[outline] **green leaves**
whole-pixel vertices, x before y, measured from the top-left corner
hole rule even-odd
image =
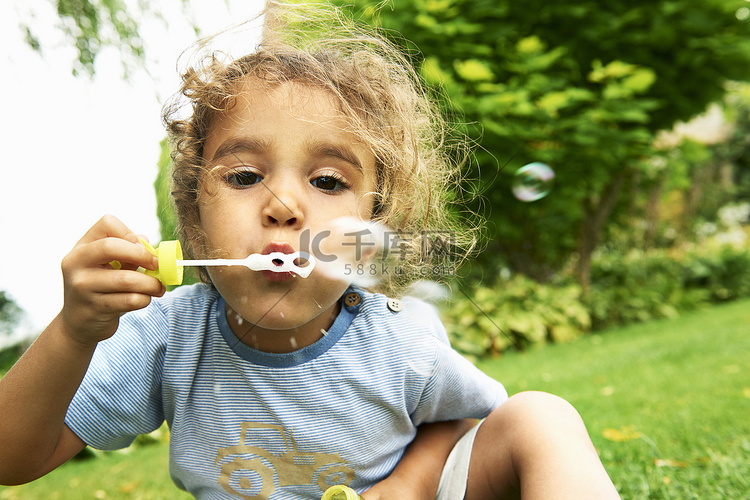
[[[489,65],[483,61],[475,59],[470,59],[463,61],[454,61],[454,69],[458,76],[464,80],[470,82],[493,81],[495,76]]]
[[[491,287],[483,286],[473,287],[470,293],[456,294],[451,304],[443,308],[442,317],[455,348],[470,356],[479,357],[496,355],[507,349],[523,349],[529,345],[542,344],[548,341],[565,342],[579,338],[591,328],[591,318],[581,299],[581,288],[574,284],[554,286],[539,284],[521,275],[516,275]]]
[[[162,240],[173,240],[177,238],[177,219],[172,205],[170,191],[170,172],[171,164],[170,151],[168,141],[165,139],[160,142],[160,156],[157,164],[158,170],[157,177],[154,183],[157,205],[157,214],[160,224],[160,234]]]
[[[428,84],[442,87],[466,122],[476,124],[468,129],[480,147],[475,168],[468,176],[478,181],[469,191],[479,190],[486,196],[486,205],[472,207],[485,213],[493,230],[484,260],[488,267],[500,263],[543,280],[564,266],[572,254],[596,244],[599,233],[585,243],[581,238],[591,217],[603,220],[601,227],[605,229],[608,212],[615,220],[628,205],[618,204],[616,191],[607,202],[607,188],[623,178],[626,185],[651,155],[656,132],[704,110],[709,103],[723,96],[725,79],[750,79],[750,21],[741,21],[735,14],[747,3],[740,0],[635,0],[628,2],[582,0],[574,3],[528,0],[520,3],[507,0],[419,0],[398,3],[379,11],[378,22],[412,40],[422,52],[415,57]],[[556,189],[544,200],[523,204],[511,195],[512,172],[532,161],[543,161],[555,169]],[[377,0],[356,0],[355,5],[375,5]]]
[[[19,322],[23,313],[22,309],[7,295],[4,291],[0,290],[0,335],[3,335],[11,333],[13,329]]]
[[[692,309],[709,303],[725,301],[750,296],[750,253],[745,249],[736,249],[730,246],[723,246],[718,248],[705,248],[673,255],[663,250],[618,252],[612,251],[600,254],[593,264],[592,275],[594,286],[587,303],[597,329],[653,319],[675,317],[679,312]]]
[[[170,177],[171,161],[168,141],[165,139],[160,143],[161,151],[160,157],[157,164],[158,168],[158,173],[154,185],[157,204],[157,217],[159,221],[161,241],[178,239],[177,224],[177,220],[170,193]],[[198,281],[194,268],[188,267],[184,269],[183,285],[194,283]],[[177,288],[174,286],[169,286],[168,289]]]
[[[495,356],[506,350],[516,350],[550,342],[562,343],[577,339],[590,331],[661,318],[673,318],[688,310],[750,296],[750,251],[725,245],[717,248],[708,247],[690,252],[675,254],[660,250],[645,251],[634,250],[624,253],[610,251],[597,254],[593,266],[594,286],[588,298],[583,297],[579,286],[564,282],[551,285],[537,283],[521,275],[501,279],[492,285],[481,285],[462,288],[440,312],[455,349],[475,358]]]
[[[74,41],[78,54],[78,66],[74,67],[73,72],[77,74],[82,71],[90,75],[94,74],[94,64],[97,54],[104,46],[112,45],[118,48],[124,56],[131,56],[138,61],[142,61],[144,56],[142,41],[138,32],[138,27],[133,14],[121,0],[104,0],[100,2],[93,2],[89,0],[57,0],[57,10],[64,32]]]
[[[604,85],[602,95],[604,99],[628,99],[633,98],[638,94],[643,94],[653,85],[657,78],[656,72],[649,68],[646,68],[616,60],[604,65],[599,59],[592,61],[592,70],[588,75],[589,81]]]
[[[429,57],[423,60],[420,70],[420,73],[423,79],[429,84],[433,86],[438,87],[445,85],[446,82],[453,80],[449,73],[445,72],[442,68],[437,57]]]
[[[536,101],[536,106],[543,111],[549,116],[553,118],[559,117],[560,111],[573,106],[577,106],[594,101],[596,97],[595,93],[587,89],[577,88],[570,88],[559,91],[552,91],[545,94]]]

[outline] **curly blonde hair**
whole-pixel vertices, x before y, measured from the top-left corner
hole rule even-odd
[[[425,248],[435,243],[434,235],[448,235],[438,243],[450,252],[451,262],[460,261],[475,245],[474,229],[460,222],[450,207],[450,199],[455,194],[464,150],[449,141],[450,130],[405,54],[373,28],[362,26],[343,15],[341,10],[329,5],[295,5],[270,1],[263,13],[264,21],[262,41],[254,52],[226,62],[224,54],[213,52],[194,63],[183,73],[180,91],[164,110],[164,119],[170,134],[172,150],[172,196],[178,223],[178,232],[187,256],[204,256],[210,252],[200,224],[198,205],[202,182],[210,169],[203,157],[205,140],[214,120],[233,106],[244,82],[251,77],[270,86],[292,81],[323,89],[336,99],[354,134],[371,149],[376,159],[377,190],[372,220],[383,224],[400,235],[408,235],[401,244],[412,246],[411,251],[401,252],[400,269],[408,271],[382,276],[373,290],[396,295],[407,285],[425,274],[422,270],[427,264]],[[211,46],[212,37],[198,42],[199,51]],[[185,101],[192,107],[189,117],[180,117]],[[210,282],[204,269],[200,278]]]

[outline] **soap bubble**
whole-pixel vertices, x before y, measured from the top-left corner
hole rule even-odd
[[[418,280],[410,285],[407,289],[405,295],[417,298],[430,303],[436,303],[450,299],[450,289],[444,284],[433,281],[425,280]]]
[[[450,231],[425,231],[409,234],[400,233],[380,223],[351,217],[341,217],[332,221],[322,230],[314,234],[303,232],[300,239],[300,248],[312,254],[316,258],[315,272],[328,278],[358,285],[365,288],[372,287],[395,278],[401,281],[418,276],[423,279],[434,279],[455,273],[455,263],[451,258],[452,235]],[[440,300],[446,293],[435,286],[429,289],[426,283],[412,291],[418,296],[424,295],[427,300]]]
[[[330,278],[353,283],[363,287],[375,286],[382,278],[380,274],[376,256],[389,245],[395,233],[383,225],[375,222],[362,220],[352,217],[342,217],[332,221],[326,229],[311,237],[307,237],[303,247],[310,246],[311,252],[317,259],[316,271]]]
[[[522,167],[516,171],[513,182],[512,191],[515,197],[520,200],[526,202],[531,202],[536,201],[544,197],[550,192],[555,175],[553,170],[546,164],[539,162],[533,162]]]

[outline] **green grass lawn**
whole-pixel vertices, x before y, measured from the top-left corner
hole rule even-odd
[[[169,478],[168,467],[168,445],[164,443],[145,446],[131,447],[125,452],[104,453],[95,458],[71,461],[44,477],[34,482],[24,485],[12,487],[0,487],[0,499],[37,500],[80,500],[103,499],[158,500],[190,500],[192,496],[177,489]]]
[[[480,363],[482,369],[505,384],[510,393],[526,390],[543,390],[563,396],[580,410],[606,467],[624,499],[750,499],[750,301],[745,300],[669,320],[652,322],[604,332],[569,344],[551,346]],[[44,478],[25,486],[0,488],[0,499],[183,499],[188,496],[171,485],[167,469],[167,447],[164,443],[133,448],[127,453],[108,453],[96,459],[68,463]]]
[[[582,415],[603,461],[622,497],[628,499],[750,499],[750,301],[746,300],[685,315],[677,319],[652,322],[604,332],[570,344],[549,346],[532,352],[508,355],[499,360],[485,362],[480,365],[486,373],[504,382],[510,393],[533,389],[555,393],[573,403]]]

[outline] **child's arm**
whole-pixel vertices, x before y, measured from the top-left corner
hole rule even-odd
[[[153,296],[161,296],[165,289],[157,279],[131,271],[139,266],[151,269],[157,268],[157,259],[140,244],[138,237],[115,217],[104,217],[94,225],[63,260],[64,304],[60,313],[14,366],[0,381],[0,484],[17,484],[33,480],[52,470],[80,451],[85,445],[64,423],[68,407],[85,374],[97,343],[113,335],[123,313],[145,307]],[[123,270],[115,271],[108,263],[115,259],[123,263]]]
[[[364,500],[434,500],[437,492],[442,471],[449,454],[460,438],[478,422],[476,420],[465,419],[461,420],[424,424],[419,427],[415,438],[390,476],[362,494]]]

